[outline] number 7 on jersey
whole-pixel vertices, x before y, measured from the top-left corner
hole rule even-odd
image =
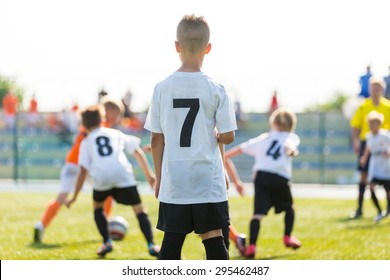
[[[180,147],[191,147],[191,140],[194,123],[200,107],[199,98],[194,98],[196,99],[173,99],[173,108],[190,108],[186,117],[183,123],[183,124],[180,135]]]

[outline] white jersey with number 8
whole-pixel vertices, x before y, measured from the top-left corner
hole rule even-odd
[[[90,176],[93,180],[93,187],[95,190],[102,191],[108,190],[114,187],[122,188],[123,187],[135,186],[137,182],[134,176],[132,165],[128,160],[124,151],[126,151],[130,154],[134,153],[135,149],[139,147],[141,140],[137,137],[125,134],[118,130],[102,127],[92,130],[81,143],[79,157],[79,165],[87,169]]]

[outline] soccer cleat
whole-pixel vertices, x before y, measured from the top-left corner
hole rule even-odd
[[[295,250],[301,247],[301,242],[293,236],[286,236],[288,235],[284,236],[283,241],[286,247],[289,247]]]
[[[44,227],[41,221],[39,221],[35,224],[34,229],[34,242],[37,243],[42,243],[44,230]]]
[[[357,219],[361,218],[363,214],[362,215],[362,211],[358,210],[353,212],[352,212],[349,217],[351,219]]]
[[[251,244],[246,248],[245,253],[245,257],[247,258],[251,258],[252,260],[255,256],[256,252],[256,246],[255,244]]]
[[[150,243],[148,246],[148,250],[150,255],[153,256],[158,257],[159,255],[160,250],[160,246]]]
[[[246,236],[245,234],[241,234],[237,236],[235,242],[236,247],[239,251],[241,256],[243,256],[245,255],[246,247]]]
[[[107,242],[102,244],[100,248],[96,251],[96,254],[100,256],[104,256],[108,253],[112,251],[113,251],[113,245],[111,240],[107,241]]]
[[[382,213],[378,213],[378,215],[374,218],[374,222],[377,223],[378,223],[385,217]]]

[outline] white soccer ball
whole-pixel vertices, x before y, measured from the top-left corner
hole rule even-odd
[[[127,232],[129,225],[126,219],[120,216],[114,216],[108,219],[108,226],[110,238],[114,240],[120,240],[124,238]]]

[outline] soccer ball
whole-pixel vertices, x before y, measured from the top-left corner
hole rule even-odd
[[[116,240],[120,240],[124,238],[127,232],[129,225],[126,219],[120,216],[114,216],[108,219],[108,223],[109,235],[111,239]]]

